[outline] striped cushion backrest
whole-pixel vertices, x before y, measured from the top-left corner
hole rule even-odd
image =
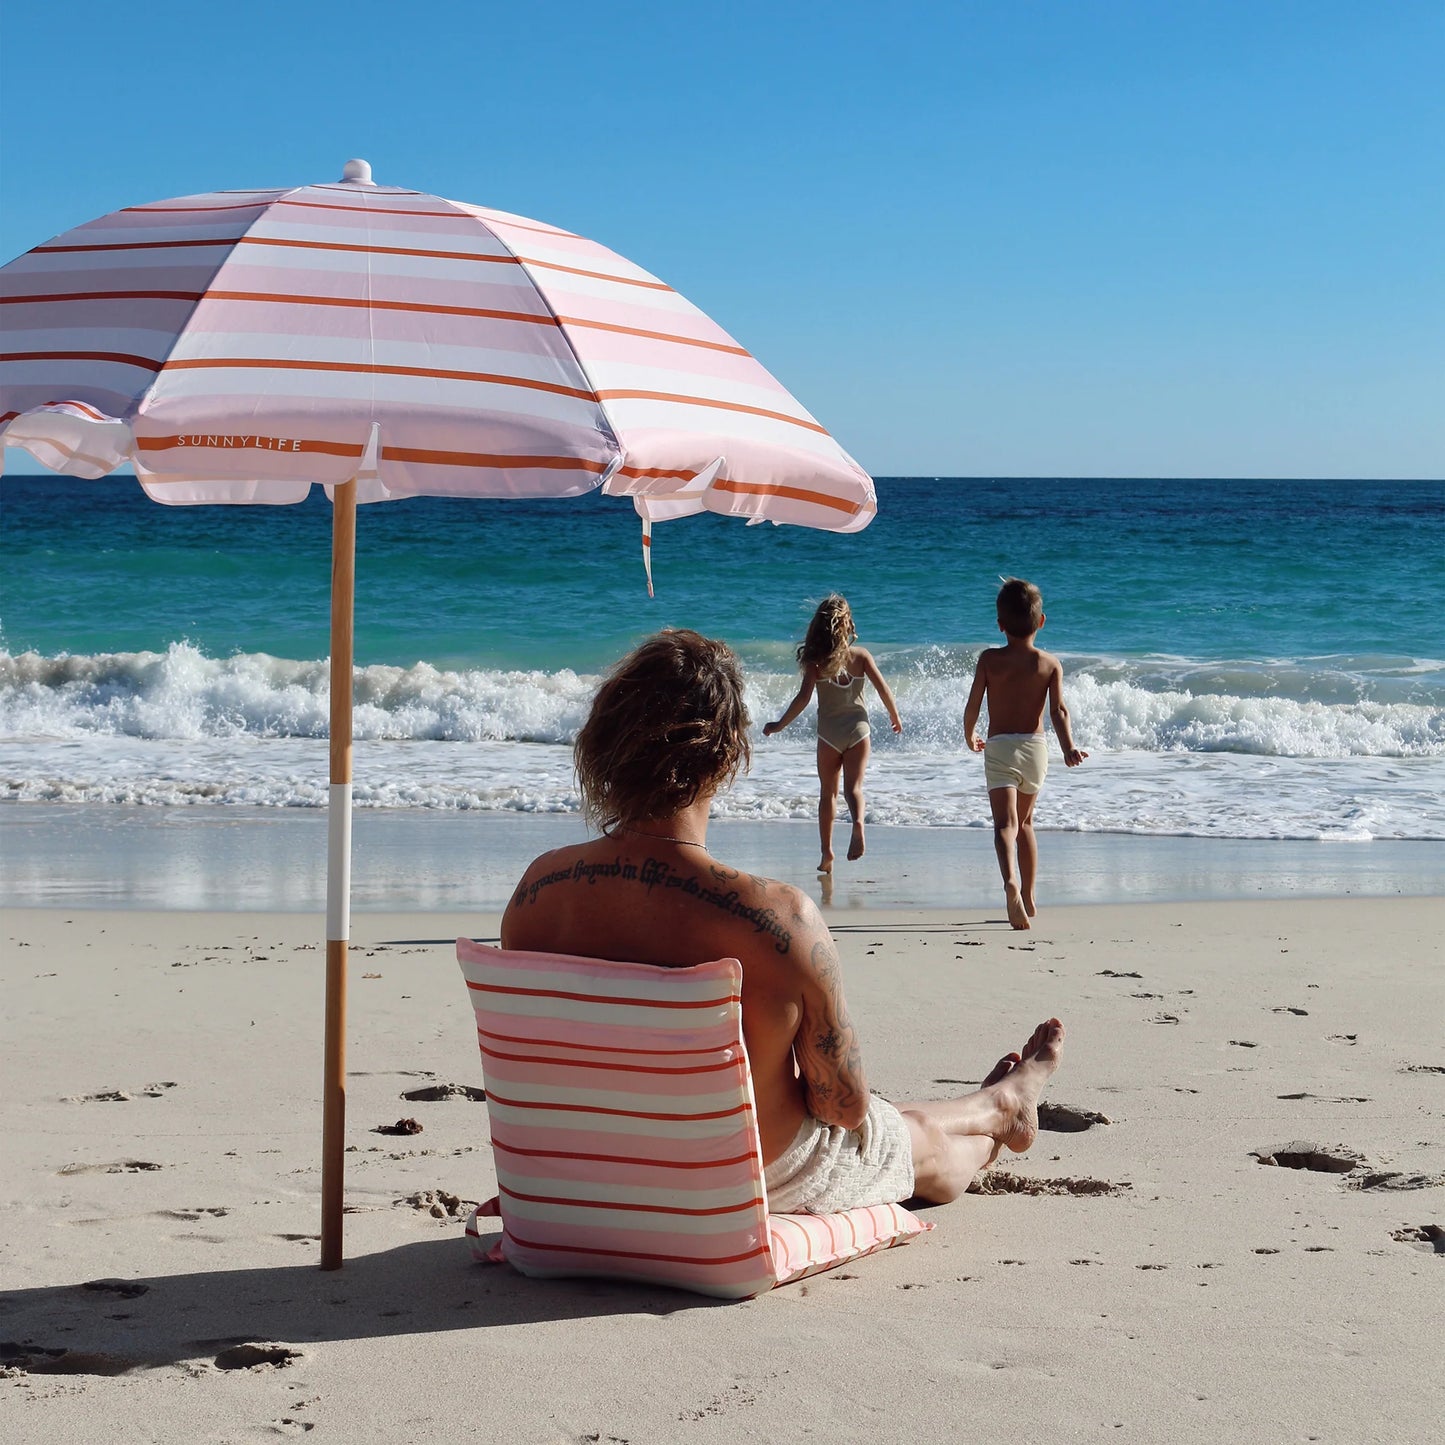
[[[741,1030],[741,965],[730,959],[676,969],[536,953],[506,952],[460,939],[456,947],[476,1014],[498,1183],[502,1257],[525,1274],[537,1276],[600,1275],[677,1286],[724,1298],[748,1298],[776,1284],[750,1075]]]

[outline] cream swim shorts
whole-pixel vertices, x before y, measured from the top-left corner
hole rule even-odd
[[[805,1120],[793,1142],[764,1171],[769,1210],[776,1213],[831,1213],[869,1205],[903,1202],[913,1194],[914,1176],[911,1139],[906,1121],[892,1104],[875,1095],[871,1097],[867,1116],[856,1131],[826,1124],[812,1117]]]
[[[1045,779],[1048,763],[1047,743],[1043,734],[1000,734],[987,738],[984,756],[986,785],[989,790],[1011,787],[1026,795],[1038,794]]]

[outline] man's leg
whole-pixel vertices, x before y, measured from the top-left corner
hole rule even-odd
[[[990,1073],[979,1090],[958,1100],[915,1103],[898,1106],[909,1128],[914,1160],[916,1196],[935,1203],[948,1203],[965,1192],[975,1175],[995,1159],[1003,1147],[1021,1153],[1033,1143],[1038,1131],[1037,1104],[1046,1083],[1060,1062],[1064,1030],[1057,1018],[1040,1024],[1017,1055],[1006,1055]]]
[[[1004,884],[1008,917],[1014,930],[1027,930],[1030,926],[1025,908],[1016,865],[1016,849],[1019,829],[1017,791],[1013,786],[990,788],[989,798],[993,819],[995,848]]]
[[[850,861],[860,858],[865,850],[863,778],[870,752],[870,738],[864,738],[847,750],[842,759],[844,797],[851,816],[852,828],[847,856]]]
[[[817,872],[830,874],[833,864],[832,833],[836,815],[836,800],[844,756],[820,739],[817,744],[817,768],[820,786],[818,815],[821,846],[821,854]]]
[[[1035,890],[1037,867],[1037,844],[1033,823],[1033,815],[1038,793],[1029,794],[1019,791],[1017,803],[1018,831],[1017,850],[1021,895],[1026,914],[1032,919],[1037,913]]]

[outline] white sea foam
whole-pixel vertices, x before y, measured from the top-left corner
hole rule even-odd
[[[1077,737],[1093,756],[1066,776],[1058,756],[1039,812],[1042,826],[1077,830],[1238,837],[1338,838],[1445,838],[1445,713],[1436,664],[1400,659],[1299,659],[1277,665],[1203,663],[1186,659],[1068,659],[1068,694]],[[252,654],[214,660],[179,642],[165,652],[48,658],[0,653],[0,796],[10,800],[319,807],[326,803],[327,665]],[[356,804],[364,808],[572,811],[578,807],[569,751],[598,679],[572,671],[444,670],[423,662],[409,668],[368,666],[356,676]],[[868,779],[869,817],[881,823],[982,827],[989,821],[978,758],[963,749],[961,712],[973,656],[931,647],[885,658],[906,725],[900,738],[878,727]],[[812,817],[816,807],[812,726],[806,718],[778,739],[755,738],[754,769],[718,807],[724,815],[762,819]],[[797,680],[770,657],[749,671],[749,705],[757,720],[779,715]],[[1396,686],[1414,689],[1412,702],[1369,696],[1384,678],[1387,697]]]

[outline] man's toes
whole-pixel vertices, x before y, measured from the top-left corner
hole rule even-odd
[[[982,1082],[982,1086],[986,1087],[997,1083],[1007,1076],[1021,1060],[1021,1056],[1016,1052],[1010,1052],[999,1059],[995,1066],[985,1077]]]

